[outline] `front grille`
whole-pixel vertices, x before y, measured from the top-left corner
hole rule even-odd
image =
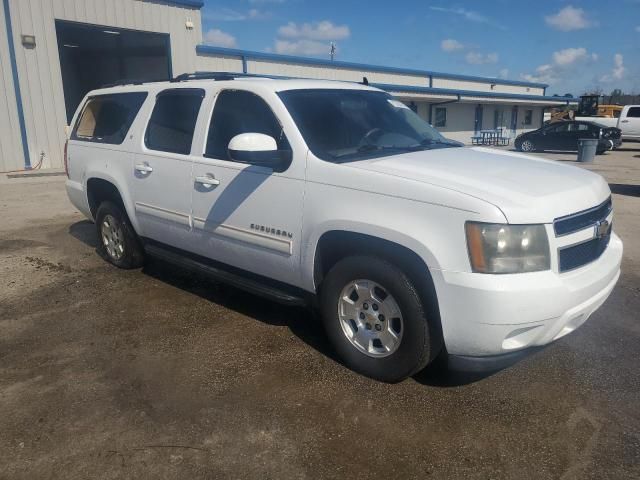
[[[605,202],[595,207],[573,214],[558,218],[554,220],[554,229],[556,236],[561,236],[573,233],[591,226],[595,226],[600,221],[606,219],[612,209],[612,202],[610,196]]]
[[[599,258],[606,249],[609,243],[611,232],[610,228],[608,232],[604,237],[597,237],[582,243],[560,249],[559,252],[559,268],[560,272],[564,272],[578,268],[591,262]]]

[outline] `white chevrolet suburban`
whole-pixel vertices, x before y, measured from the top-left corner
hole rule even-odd
[[[358,372],[383,381],[398,381],[417,372],[442,353],[457,370],[497,369],[575,330],[606,300],[618,280],[623,246],[612,228],[611,192],[602,177],[589,171],[520,154],[482,148],[464,148],[446,139],[391,95],[366,85],[328,81],[258,78],[219,73],[183,75],[170,82],[118,86],[89,92],[75,114],[66,151],[67,189],[71,202],[96,224],[103,255],[120,268],[138,268],[147,254],[287,304],[315,306],[320,311],[328,336],[344,363]]]

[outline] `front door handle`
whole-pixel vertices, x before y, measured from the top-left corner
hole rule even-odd
[[[210,187],[219,185],[220,181],[210,174],[202,176],[196,176],[194,180],[196,184],[200,184],[206,187]]]
[[[136,164],[134,168],[138,172],[145,174],[151,173],[154,169],[152,167],[145,163],[143,164]]]

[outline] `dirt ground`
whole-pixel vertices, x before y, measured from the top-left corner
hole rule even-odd
[[[507,370],[479,379],[446,375],[430,369],[398,385],[381,384],[350,372],[337,361],[321,329],[306,310],[283,307],[154,262],[139,271],[119,271],[97,256],[95,227],[74,210],[65,196],[64,177],[0,179],[0,479],[175,478],[444,478],[629,479],[640,477],[640,144],[598,157],[588,168],[605,176],[612,186],[615,210],[614,227],[625,243],[622,277],[609,300],[581,329]],[[559,161],[573,162],[574,154],[544,154]]]

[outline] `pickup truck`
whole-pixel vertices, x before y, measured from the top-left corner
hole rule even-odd
[[[417,372],[437,358],[447,358],[451,368],[461,370],[496,370],[576,330],[605,302],[619,278],[623,244],[612,228],[613,208],[610,189],[602,177],[587,170],[518,153],[481,148],[464,148],[446,139],[409,108],[385,92],[366,85],[332,81],[244,77],[240,74],[184,74],[170,82],[117,86],[89,92],[75,113],[65,155],[67,193],[72,203],[95,223],[101,251],[108,261],[120,268],[139,268],[149,255],[286,304],[316,308],[338,356],[353,370],[382,381],[397,382]]]
[[[623,109],[617,121],[617,127],[622,131],[622,140],[640,140],[640,105],[626,105]]]

